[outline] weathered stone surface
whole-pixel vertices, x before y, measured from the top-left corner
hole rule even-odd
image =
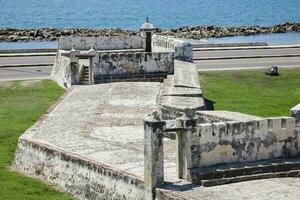
[[[272,159],[282,157],[286,158],[295,156],[299,153],[298,144],[298,137],[295,131],[295,122],[294,118],[288,117],[277,117],[264,119],[255,118],[250,121],[231,121],[207,123],[199,124],[199,131],[194,133],[193,145],[191,147],[193,150],[193,161],[194,167],[209,166],[220,164],[245,162]],[[251,116],[241,115],[243,120],[252,118]]]
[[[131,52],[125,53],[120,52],[116,53],[107,52],[105,53],[100,53],[97,57],[99,56],[99,62],[95,63],[94,70],[94,76],[109,75],[122,74],[130,76],[132,74],[137,74],[158,73],[173,73],[174,69],[174,59],[173,61],[174,53],[149,53],[141,52],[129,53]]]
[[[199,81],[197,68],[195,63],[185,62],[186,61],[175,60],[174,63],[174,86],[176,87],[180,87],[199,88],[200,90],[200,85]]]
[[[117,83],[83,86],[78,86],[51,112],[22,135],[20,139],[13,166],[16,170],[52,183],[82,199],[93,199],[97,198],[104,199],[140,199],[144,197],[144,191],[139,180],[143,180],[144,172],[144,162],[143,117],[157,109],[156,100],[159,91],[160,83],[151,83],[129,82],[127,83]],[[165,146],[164,164],[166,181],[176,180],[175,148],[174,141],[166,139],[164,142]]]
[[[153,35],[152,38],[152,52],[173,52],[174,54],[174,58],[177,59],[185,61],[192,62],[193,60],[193,47],[190,43],[183,40],[170,37],[163,36],[157,35]]]
[[[208,122],[227,121],[234,121],[245,122],[250,121],[264,119],[261,117],[255,116],[242,113],[229,111],[221,110],[217,110],[213,111],[198,111],[196,115],[202,118],[206,121]]]
[[[299,104],[295,106],[291,109],[291,116],[295,118],[296,120],[297,126],[300,126],[300,104]]]
[[[177,96],[163,96],[159,98],[159,102],[162,107],[168,107],[183,111],[186,110],[191,110],[202,109],[204,106],[204,102],[203,104],[202,98],[196,97]]]
[[[62,37],[59,39],[59,43],[58,48],[62,50],[69,50],[73,48],[74,45],[76,49],[85,50],[89,50],[93,44],[97,50],[106,50],[127,49],[143,49],[143,42],[141,37],[139,36],[106,36],[104,37]]]

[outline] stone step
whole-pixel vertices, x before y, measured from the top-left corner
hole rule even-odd
[[[106,75],[96,76],[95,79],[95,83],[99,83],[116,82],[123,82],[136,81],[140,82],[141,81],[145,82],[149,81],[154,82],[163,82],[163,81],[167,76],[167,74],[165,73],[151,73],[147,74],[124,74]]]
[[[286,176],[283,174],[300,170],[300,158],[292,158],[290,159],[275,159],[271,161],[261,161],[255,162],[234,164],[228,165],[221,165],[210,167],[193,168],[189,170],[189,174],[188,178],[191,183],[209,186],[224,184],[249,180],[253,180],[267,177],[280,176]]]
[[[95,83],[103,83],[118,82],[162,82],[163,80],[164,79],[156,78],[150,78],[152,79],[146,78],[129,78],[127,79],[106,79],[98,80],[100,79],[95,79]]]
[[[300,170],[293,170],[289,171],[280,172],[270,173],[266,173],[249,175],[234,177],[226,178],[222,178],[206,180],[201,180],[199,184],[205,187],[209,187],[214,186],[227,184],[240,182],[247,181],[263,179],[277,178],[290,177],[300,177]]]
[[[89,85],[89,83],[90,85],[89,80],[82,80],[81,79],[80,84],[85,85]]]

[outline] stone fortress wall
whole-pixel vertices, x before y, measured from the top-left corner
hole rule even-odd
[[[59,48],[56,58],[54,69],[52,72],[51,77],[63,87],[69,87],[72,85],[80,84],[80,77],[83,71],[83,64],[89,67],[89,81],[92,85],[95,80],[96,76],[113,75],[127,75],[129,79],[134,74],[144,74],[155,73],[172,74],[174,71],[174,53],[170,52],[146,52],[139,48],[143,48],[142,36],[135,36],[131,39],[122,37],[117,40],[117,37],[99,38],[70,38],[62,37],[59,43]],[[115,42],[117,45],[113,46]]]
[[[58,49],[61,50],[70,50],[74,47],[75,49],[82,50],[88,50],[90,49],[93,44],[94,48],[98,50],[110,50],[131,49],[143,49],[143,41],[141,37],[139,36],[111,36],[103,37],[105,36],[99,37],[69,37],[63,36],[65,37],[60,37],[58,45]]]
[[[175,59],[182,60],[190,62],[193,62],[193,47],[190,42],[186,42],[182,39],[179,39],[166,36],[156,35],[154,34],[152,37],[152,52],[174,52],[174,55]]]
[[[300,151],[298,140],[300,136],[295,130],[295,118],[291,117],[278,117],[274,118],[260,118],[253,120],[241,121],[231,120],[208,123],[200,123],[198,126],[199,131],[192,134],[193,151],[192,158],[193,162],[192,167],[210,166],[212,165],[229,163],[257,161],[277,158],[282,157],[291,157],[297,155]],[[242,114],[223,111],[224,113],[228,113],[228,115],[235,115],[235,119]],[[197,113],[200,118],[202,114],[209,114],[205,111]],[[212,115],[217,117],[218,113]]]

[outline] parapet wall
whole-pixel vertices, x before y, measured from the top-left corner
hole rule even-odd
[[[71,194],[79,199],[104,199],[113,200],[140,199],[144,199],[144,182],[141,180],[131,175],[109,166],[77,156],[65,151],[51,147],[41,143],[20,138],[18,144],[13,165],[14,170],[21,172],[24,174],[35,177],[54,185]]]
[[[95,56],[99,57],[99,63],[95,62],[94,69],[94,75],[97,76],[105,75],[124,74],[131,75],[129,74],[146,73],[174,73],[174,58],[173,60],[174,54],[172,53],[158,53],[136,52],[123,52],[119,53],[101,52]]]
[[[191,62],[193,61],[193,47],[191,43],[183,41],[184,40],[168,37],[166,36],[154,35],[152,37],[152,52],[174,52],[174,58],[180,60]]]
[[[295,119],[292,117],[285,117],[279,118],[269,118],[258,120],[245,122],[229,121],[223,122],[205,123],[199,124],[197,133],[193,133],[192,144],[192,159],[193,167],[211,166],[211,165],[241,162],[257,161],[262,160],[284,157],[291,157],[296,155],[300,151],[298,141],[299,134],[295,129]]]
[[[108,50],[129,49],[143,49],[143,42],[142,37],[138,36],[108,36],[106,37],[61,37],[59,40],[58,49],[63,50],[71,50],[74,45],[76,49],[85,50],[89,50],[93,44],[97,50]]]

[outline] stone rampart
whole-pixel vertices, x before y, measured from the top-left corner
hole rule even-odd
[[[21,137],[19,140],[13,165],[13,169],[30,176],[38,178],[48,183],[53,184],[65,191],[73,195],[79,199],[106,199],[111,200],[140,199],[144,199],[144,183],[141,178],[135,176],[119,170],[111,166],[76,155],[42,143]]]
[[[85,50],[89,50],[93,44],[97,50],[108,50],[129,49],[143,49],[143,41],[141,37],[139,36],[108,36],[106,37],[61,37],[59,40],[58,49],[63,50],[69,50],[73,48],[75,46],[76,49]]]
[[[276,118],[268,118],[259,120],[244,122],[232,121],[208,123],[203,123],[198,125],[199,132],[193,133],[192,146],[192,157],[193,167],[209,166],[219,164],[256,161],[285,157],[291,157],[296,155],[299,151],[297,139],[297,134],[295,131],[295,119],[291,117]]]
[[[194,61],[193,60],[193,47],[191,43],[183,41],[183,40],[170,37],[157,35],[153,35],[152,38],[152,52],[174,52],[174,55],[175,59],[182,60],[190,62]]]

